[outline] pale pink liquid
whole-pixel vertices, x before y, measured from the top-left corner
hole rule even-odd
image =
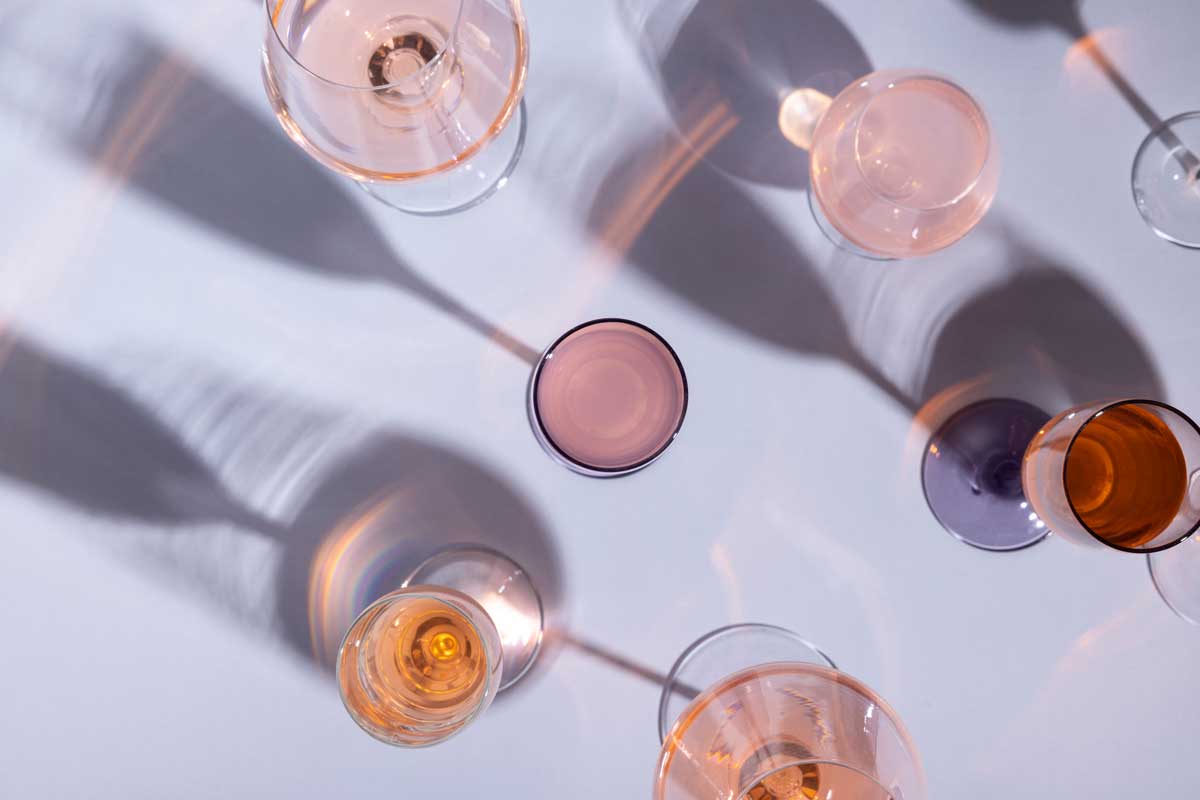
[[[537,378],[533,398],[537,420],[552,445],[571,460],[587,468],[609,471],[629,470],[654,458],[671,442],[682,421],[687,403],[686,381],[678,361],[664,341],[644,328],[622,321],[602,321],[585,326],[567,335],[546,355]]]
[[[877,254],[895,258],[924,255],[946,247],[970,231],[989,208],[997,188],[998,170],[987,121],[980,107],[963,89],[938,77],[891,72],[872,73],[839,94],[816,128],[812,153],[812,188],[827,220],[853,244]]]

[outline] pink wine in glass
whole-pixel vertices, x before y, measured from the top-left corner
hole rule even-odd
[[[682,425],[687,405],[687,382],[681,363],[667,342],[647,327],[626,320],[604,319],[583,324],[565,334],[546,351],[533,373],[529,396],[530,414],[535,434],[547,452],[570,469],[596,478],[627,474],[649,465],[668,448]]]
[[[981,219],[992,203],[998,184],[998,159],[983,110],[967,92],[947,79],[935,75],[907,71],[883,71],[861,78],[837,96],[818,122],[812,136],[811,185],[815,213],[828,234],[867,255],[885,258],[903,258],[924,255],[943,249],[967,234]]]

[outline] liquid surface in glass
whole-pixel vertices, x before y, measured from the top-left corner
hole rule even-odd
[[[427,597],[412,597],[389,604],[369,618],[359,620],[349,634],[341,655],[340,676],[345,702],[358,713],[384,728],[435,724],[441,720],[455,720],[479,703],[487,685],[487,662],[482,640],[466,616],[444,603]]]
[[[1076,514],[1095,535],[1112,544],[1130,548],[1142,547],[1151,542],[1169,526],[1176,516],[1185,497],[1188,479],[1185,455],[1171,429],[1153,412],[1131,405],[1109,409],[1083,427],[1075,439],[1065,462],[1066,494]]]
[[[629,468],[652,457],[669,443],[679,428],[686,406],[685,379],[676,359],[662,339],[641,327],[621,321],[606,321],[584,326],[559,342],[544,360],[538,378],[534,400],[540,425],[551,442],[568,457],[591,468],[615,470]]]
[[[764,777],[742,796],[742,800],[891,800],[891,796],[872,780],[853,770],[834,764],[798,764],[782,768]]]
[[[885,256],[907,257],[933,253],[962,237],[976,225],[994,198],[998,178],[988,123],[979,105],[962,88],[940,78],[875,73],[839,94],[818,125],[812,153],[812,185],[825,216],[846,238],[865,249]]]

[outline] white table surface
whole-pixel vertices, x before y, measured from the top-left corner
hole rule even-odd
[[[924,504],[918,470],[926,420],[979,393],[1019,393],[1049,404],[1112,391],[1151,393],[1200,413],[1199,256],[1153,238],[1133,208],[1127,175],[1146,126],[1060,30],[1000,24],[955,0],[831,0],[828,5],[875,67],[922,65],[955,76],[987,107],[1005,158],[1001,194],[985,225],[946,253],[910,264],[861,263],[831,250],[813,227],[802,188],[739,179],[700,163],[655,205],[636,205],[678,142],[647,40],[616,0],[527,0],[532,42],[527,151],[509,187],[478,210],[431,222],[394,213],[305,160],[276,129],[257,75],[263,12],[253,0],[44,2],[29,10],[10,0],[0,8],[0,305],[9,359],[0,376],[0,505],[2,509],[0,798],[648,797],[657,750],[655,683],[562,642],[568,635],[660,673],[692,639],[727,622],[770,621],[801,632],[894,703],[919,745],[936,799],[1185,798],[1199,785],[1200,631],[1177,619],[1157,597],[1142,558],[1051,541],[1013,555],[978,552],[945,535]],[[362,734],[343,711],[330,675],[312,660],[309,639],[334,636],[355,598],[385,585],[416,553],[448,540],[486,541],[513,549],[543,584],[556,636],[537,672],[461,737],[424,752],[389,749]],[[582,319],[618,314],[646,322],[670,339],[687,367],[692,401],[683,434],[662,461],[632,478],[598,483],[566,472],[538,449],[522,410],[528,366],[436,300],[450,298],[536,350]],[[1164,117],[1200,106],[1193,0],[1085,0],[1081,14],[1130,81]],[[342,542],[350,555],[309,587],[313,557]],[[386,504],[383,527],[353,526],[370,498]],[[630,208],[616,231],[633,245],[603,244],[604,221]],[[764,1],[747,13],[779,13]]]

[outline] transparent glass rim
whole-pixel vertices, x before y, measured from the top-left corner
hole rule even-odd
[[[687,706],[680,715],[680,721],[688,716],[698,704],[706,700],[709,695],[726,690],[746,681],[763,677],[765,672],[775,673],[801,671],[816,673],[833,681],[849,686],[869,698],[896,727],[906,744],[907,754],[919,774],[924,773],[919,753],[913,744],[911,735],[893,706],[877,692],[862,681],[836,668],[801,662],[770,662],[744,669],[734,673],[708,688]],[[656,781],[661,784],[675,753],[663,746],[656,767]],[[793,764],[818,763],[818,758],[811,761],[798,760]],[[748,627],[764,627],[771,628],[775,626],[753,624]],[[824,762],[840,766],[847,766],[831,760]],[[670,735],[674,734],[674,724]],[[734,628],[743,626],[729,626]]]
[[[343,637],[335,664],[335,681],[339,688],[339,696],[349,716],[357,722],[357,717],[346,701],[344,694],[340,691],[343,659],[341,655],[358,620],[399,597],[429,599],[447,606],[461,614],[481,641],[487,641],[485,633],[476,625],[472,614],[468,613],[472,608],[482,613],[482,619],[492,620],[484,608],[467,595],[447,588],[431,586],[416,586],[402,588],[389,593],[372,602],[354,618]],[[457,727],[448,735],[423,742],[413,743],[386,741],[389,745],[407,749],[422,749],[440,744],[458,735],[485,712],[497,693],[499,681],[495,681],[496,685],[486,690],[475,708],[461,720]],[[493,673],[493,661],[485,646],[484,651],[485,674],[490,677]]]
[[[1062,478],[1064,494],[1072,514],[1080,526],[1097,541],[1105,546],[1119,551],[1144,555],[1163,551],[1176,546],[1189,538],[1200,526],[1200,513],[1190,528],[1173,541],[1154,547],[1132,548],[1112,543],[1097,534],[1085,523],[1076,510],[1071,498],[1067,481],[1067,471],[1072,451],[1079,437],[1097,417],[1110,410],[1128,405],[1141,406],[1151,406],[1168,411],[1186,422],[1200,439],[1200,426],[1185,413],[1165,402],[1139,398],[1115,401],[1105,405],[1090,415],[1074,433],[1064,453]]]
[[[811,650],[826,661],[830,669],[841,674],[832,658],[820,648],[790,629],[775,625],[763,623],[737,623],[718,628],[703,635],[688,645],[676,660],[667,674],[666,686],[668,687],[677,682],[680,673],[702,647],[716,640],[748,630],[766,630],[782,635]],[[660,743],[665,742],[667,736],[677,720],[668,720],[670,697],[670,690],[664,690],[660,697],[658,720],[658,729],[660,733]],[[678,717],[682,718],[691,709],[693,705],[717,686],[725,684],[731,676],[753,669],[758,669],[761,664],[744,670],[738,671],[710,686],[702,688],[700,695],[687,705]],[[766,662],[767,664],[776,663],[804,663],[802,662]]]
[[[641,470],[660,458],[674,442],[682,428],[689,408],[689,387],[685,369],[679,356],[667,340],[656,331],[646,325],[630,319],[615,317],[602,317],[578,324],[559,336],[542,353],[531,375],[528,394],[530,414],[540,441],[551,448],[553,457],[560,459],[571,469],[582,474],[597,477],[619,477]],[[672,358],[681,378],[683,389],[683,405],[675,427],[667,441],[652,454],[632,465],[619,467],[599,467],[582,462],[563,451],[545,429],[536,399],[543,367],[549,354],[568,338],[579,331],[592,326],[606,323],[617,323],[629,325],[647,332],[663,345]]]
[[[951,199],[943,203],[926,206],[913,206],[898,202],[881,194],[867,178],[863,171],[860,157],[859,142],[861,131],[861,121],[878,97],[871,98],[864,106],[856,117],[854,144],[854,162],[864,185],[873,196],[883,202],[906,211],[918,213],[937,211],[951,207],[962,201],[973,192],[995,159],[995,142],[990,122],[983,108],[964,87],[947,77],[933,72],[919,71],[897,70],[900,74],[895,83],[924,80],[941,83],[953,89],[969,102],[976,111],[982,123],[988,146],[987,154],[978,171],[961,192]]]
[[[1194,617],[1183,610],[1173,602],[1168,592],[1165,591],[1163,586],[1159,581],[1155,568],[1153,554],[1148,554],[1146,561],[1152,584],[1160,598],[1174,614],[1184,621],[1192,625],[1200,626],[1200,618]]]
[[[1165,120],[1148,133],[1143,139],[1137,150],[1131,166],[1130,183],[1135,206],[1143,220],[1153,233],[1162,239],[1178,246],[1193,250],[1200,249],[1200,244],[1180,239],[1159,227],[1147,214],[1139,198],[1137,177],[1138,167],[1146,153],[1153,143],[1161,138],[1161,134],[1179,124],[1200,118],[1200,109],[1180,113]]]
[[[396,88],[412,79],[432,72],[440,66],[458,35],[463,10],[466,0],[456,0],[458,9],[453,26],[447,33],[447,39],[435,57],[417,72],[397,81],[377,86],[369,83],[361,85],[347,84],[332,80],[314,71],[300,60],[279,34],[276,24],[277,17],[285,0],[263,0],[267,26],[283,51],[293,63],[310,76],[330,86],[351,91],[372,93]],[[521,0],[510,0],[519,12]]]

